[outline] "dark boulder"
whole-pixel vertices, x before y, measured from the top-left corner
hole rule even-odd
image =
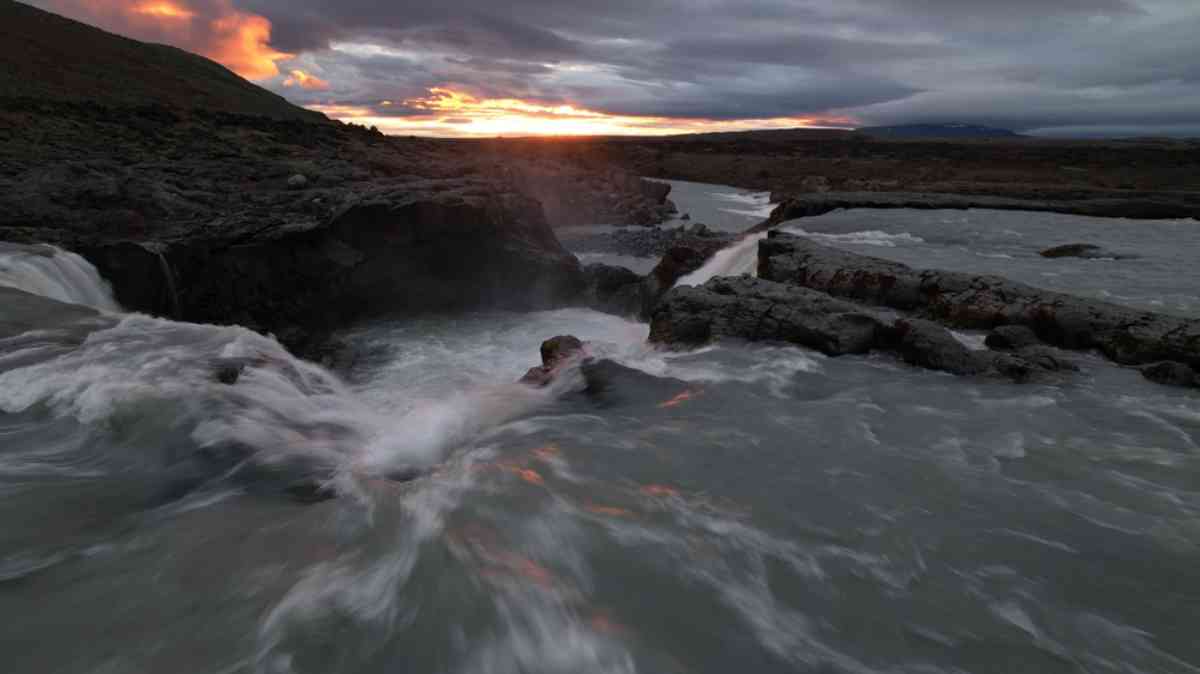
[[[1062,258],[1105,259],[1129,259],[1136,256],[1114,253],[1094,244],[1078,243],[1057,246],[1044,250],[1039,253],[1044,258]]]
[[[993,359],[987,353],[969,350],[941,325],[921,319],[899,319],[881,333],[885,336],[881,344],[894,351],[908,364],[934,370],[943,371],[959,375],[974,375],[983,373],[991,367]]]
[[[562,368],[573,360],[583,358],[586,354],[583,342],[574,336],[568,335],[561,335],[549,339],[543,342],[540,348],[542,364],[532,368],[521,378],[520,382],[534,386],[542,387],[548,385]]]
[[[601,264],[593,264],[583,267],[584,289],[581,303],[595,310],[624,317],[635,317],[641,312],[643,304],[643,277],[626,268]]]
[[[1187,365],[1177,362],[1164,361],[1141,368],[1141,373],[1146,379],[1165,385],[1183,387],[1200,387],[1200,374],[1195,370]]]

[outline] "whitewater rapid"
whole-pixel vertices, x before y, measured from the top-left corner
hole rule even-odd
[[[178,671],[349,674],[402,671],[479,673],[791,672],[1196,672],[1200,663],[1189,598],[1200,594],[1200,396],[1160,386],[1088,353],[1071,354],[1084,371],[1061,383],[1024,385],[949,376],[870,356],[834,358],[790,346],[723,343],[684,353],[650,348],[645,324],[574,308],[530,313],[489,312],[376,321],[350,327],[333,340],[350,354],[336,373],[288,354],[274,339],[242,328],[198,325],[112,311],[74,327],[30,333],[0,344],[0,591],[4,596],[0,649],[7,671],[104,672]],[[1043,261],[1035,252],[1047,237],[1101,238],[1085,219],[1044,223],[1007,213],[947,227],[937,220],[958,214],[891,214],[876,221],[804,221],[804,231],[853,250],[953,268],[1008,264],[1027,280],[1049,271],[1092,291],[1184,303],[1197,286],[1188,256],[1156,242],[1165,231],[1187,244],[1188,230],[1150,223],[1129,262]],[[598,357],[619,363],[608,388],[591,392],[574,370],[548,390],[517,385],[543,339],[573,333]],[[743,240],[703,273],[753,273],[754,246]],[[339,498],[302,503],[280,488],[315,478]]]

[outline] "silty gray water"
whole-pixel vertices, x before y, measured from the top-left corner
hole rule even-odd
[[[0,648],[10,671],[351,672],[794,672],[1195,672],[1200,655],[1192,630],[1200,610],[1200,395],[1147,383],[1137,373],[1080,353],[1085,372],[1061,384],[1024,386],[915,370],[884,357],[829,358],[789,346],[724,344],[690,353],[659,352],[645,346],[646,326],[585,309],[482,315],[364,324],[345,335],[365,355],[343,381],[248,331],[116,315],[103,320],[79,349],[62,333],[23,338],[21,367],[0,368],[0,517],[0,595],[5,599]],[[968,268],[993,250],[968,243],[928,243],[954,227],[935,218],[969,215],[981,230],[1012,229],[1033,250],[1036,216],[889,212],[904,224],[877,222],[826,230],[819,218],[801,222],[806,230],[841,236],[874,231],[926,239],[869,248],[848,238],[833,242],[933,266]],[[583,396],[576,376],[543,393],[514,386],[544,338],[564,332],[592,341],[591,349],[631,368],[599,396]],[[341,498],[313,505],[294,504],[261,480],[236,474],[195,481],[195,457],[233,438],[268,469],[328,469]],[[1185,297],[1197,287],[1187,266],[1153,254],[1147,244],[1133,263],[1174,269],[1139,288],[1111,262],[1018,259],[1014,269],[1060,272],[1078,265],[1090,291],[1146,298],[1175,277],[1166,294]],[[1121,248],[1090,220],[1069,218],[1054,225],[1061,238]],[[211,363],[233,358],[249,365],[233,387],[212,380]],[[380,477],[400,466],[418,466],[431,474],[406,484]]]

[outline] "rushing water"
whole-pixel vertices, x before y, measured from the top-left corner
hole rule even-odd
[[[1200,394],[1157,386],[1086,353],[1078,356],[1085,371],[1062,384],[1025,386],[912,369],[884,356],[831,358],[787,346],[725,344],[690,353],[659,352],[645,345],[646,326],[578,308],[527,314],[490,313],[359,325],[343,336],[362,357],[340,377],[291,357],[272,340],[244,330],[114,314],[68,329],[0,341],[0,657],[11,672],[1197,672],[1200,655]],[[817,218],[801,224],[859,250],[920,258],[919,245],[940,265],[970,268],[992,250],[975,243],[937,244],[942,213],[893,213],[858,230]],[[555,334],[577,334],[595,356],[624,364],[601,393],[585,393],[581,373],[570,370],[549,390],[513,384],[537,359],[538,343]],[[1133,284],[1112,261],[1039,261],[1021,263],[1047,271],[1083,266],[1089,290],[1148,297],[1170,274]],[[1082,239],[1117,248],[1091,220],[1064,219],[1051,243]],[[282,487],[317,475],[340,497],[313,504],[296,502]],[[979,230],[1004,224],[1039,246],[1024,214],[971,214]],[[848,235],[876,231],[913,238],[868,248]],[[1181,264],[1170,292],[1182,297],[1199,287]],[[245,368],[234,386],[217,382],[213,368],[233,364]],[[1144,243],[1137,264],[1172,266]],[[414,470],[424,476],[406,483],[391,477]]]

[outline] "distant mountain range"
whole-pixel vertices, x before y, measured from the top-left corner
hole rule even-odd
[[[887,126],[865,127],[857,129],[858,133],[872,136],[890,138],[951,138],[955,139],[972,138],[1008,138],[1021,137],[1021,135],[1011,130],[986,126],[956,123],[947,124],[918,124]]]

